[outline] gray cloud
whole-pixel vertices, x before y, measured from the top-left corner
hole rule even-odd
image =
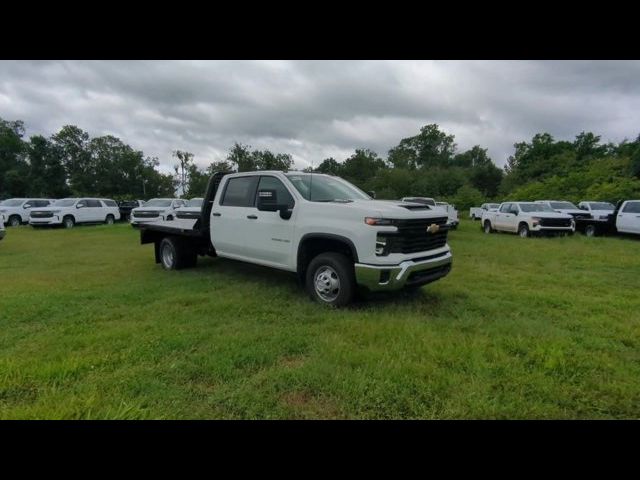
[[[356,148],[370,148],[383,156],[402,138],[415,134],[424,124],[437,123],[447,132],[455,135],[459,150],[478,144],[487,147],[496,164],[503,165],[516,142],[530,139],[535,133],[546,131],[558,138],[570,139],[583,130],[600,134],[605,142],[635,137],[640,130],[640,62],[612,61],[201,61],[1,61],[0,66],[0,118],[25,120],[28,135],[54,133],[64,124],[75,124],[94,135],[113,134],[148,155],[157,156],[167,171],[172,163],[171,151],[178,148],[193,151],[200,166],[223,158],[235,140],[257,148],[290,153],[301,168],[330,156],[343,160]]]

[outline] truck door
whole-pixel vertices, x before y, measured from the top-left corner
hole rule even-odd
[[[507,223],[508,219],[507,216],[509,214],[511,207],[511,203],[504,203],[501,207],[495,214],[495,220],[494,224],[495,224],[494,228],[501,230],[507,230]]]
[[[618,231],[628,233],[640,234],[640,201],[627,201],[622,206],[616,218],[616,226]]]
[[[243,259],[247,257],[246,250],[247,238],[251,230],[251,220],[246,218],[254,213],[254,204],[259,176],[254,175],[229,178],[221,187],[222,191],[217,202],[212,205],[211,228],[211,239],[214,247],[219,255]]]
[[[292,252],[293,239],[296,211],[294,197],[285,184],[275,176],[262,175],[258,185],[258,190],[275,190],[278,204],[287,204],[288,208],[292,210],[292,216],[288,219],[282,219],[279,212],[259,211],[255,206],[257,202],[257,197],[251,212],[246,219],[249,229],[246,238],[246,249],[249,256],[261,262],[284,267],[289,265]]]

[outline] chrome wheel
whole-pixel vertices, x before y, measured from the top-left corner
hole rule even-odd
[[[527,238],[529,233],[527,228],[526,227],[522,227],[519,231],[519,236],[522,238]]]
[[[595,227],[592,225],[588,225],[585,230],[585,233],[587,237],[594,237],[595,235]]]
[[[110,215],[110,216],[107,217],[106,222],[109,225],[113,225],[114,223],[114,217]]]
[[[19,226],[20,224],[21,223],[19,218],[14,216],[10,218],[9,224],[10,226],[15,227]]]
[[[161,255],[163,264],[167,270],[173,268],[175,257],[173,250],[170,245],[164,245],[163,249],[162,250],[162,255]]]
[[[73,227],[74,226],[74,222],[71,218],[67,218],[64,220],[64,224],[65,228],[69,229]]]
[[[316,292],[321,299],[327,302],[333,302],[338,296],[340,292],[340,280],[336,271],[332,268],[326,265],[320,267],[316,272],[314,282]]]
[[[491,227],[490,223],[486,222],[484,226],[484,233],[489,234],[491,233]]]

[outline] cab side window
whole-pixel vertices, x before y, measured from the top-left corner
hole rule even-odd
[[[500,207],[500,212],[503,213],[510,213],[511,205],[510,203],[506,203],[508,204],[503,204],[501,208]]]
[[[86,200],[86,206],[90,208],[101,208],[102,206],[101,202],[98,200]]]
[[[258,190],[275,190],[276,192],[278,203],[287,205],[290,210],[296,205],[293,197],[282,182],[278,178],[269,176],[261,176],[259,181]],[[253,205],[257,206],[257,197]]]
[[[640,202],[628,202],[625,206],[623,210],[624,213],[640,213]]]
[[[246,176],[228,179],[221,203],[222,206],[250,207],[254,205],[257,184],[259,180],[259,176]]]

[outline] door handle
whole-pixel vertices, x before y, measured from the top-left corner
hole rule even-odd
[[[212,215],[218,217],[222,216],[221,215],[221,213],[217,212],[213,212]]]
[[[255,219],[259,218],[255,215],[250,215],[246,217],[249,219]]]

